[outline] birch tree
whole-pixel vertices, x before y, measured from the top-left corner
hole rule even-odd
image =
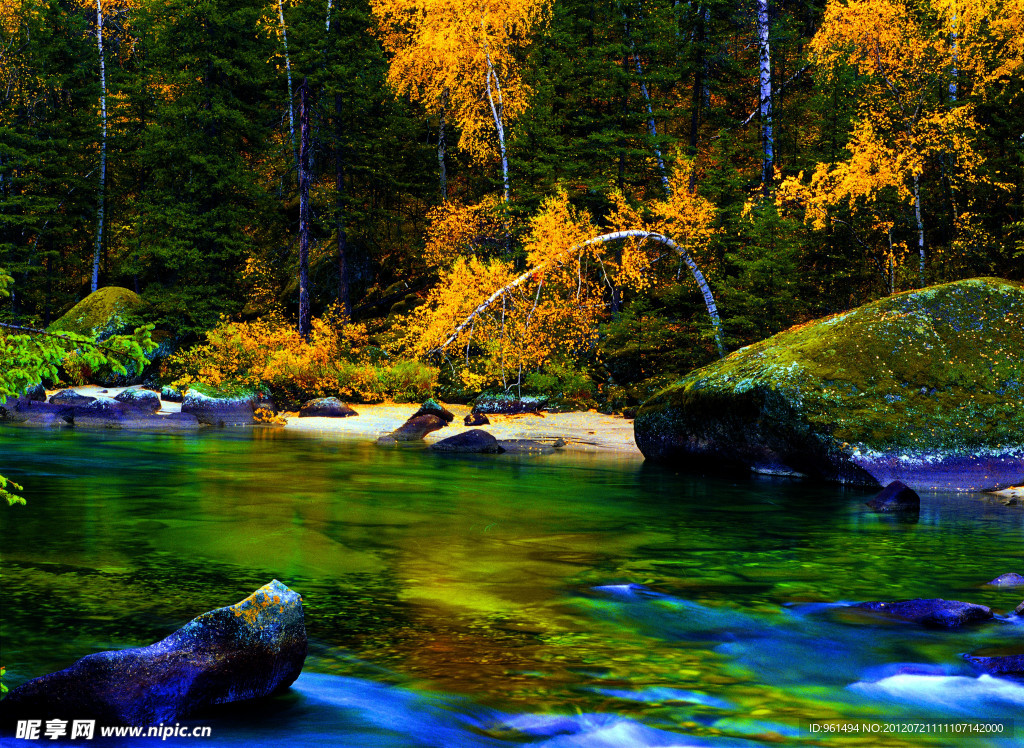
[[[772,90],[771,59],[770,53],[768,0],[757,0],[756,25],[757,29],[759,60],[759,103],[762,149],[763,153],[761,176],[762,186],[765,197],[769,194],[774,171],[775,151],[772,118],[773,113]]]
[[[459,146],[479,160],[497,155],[501,168],[503,197],[508,202],[511,191],[507,150],[507,128],[526,110],[531,92],[521,76],[515,53],[530,42],[533,32],[544,21],[547,0],[371,0],[371,6],[379,24],[382,41],[392,56],[388,79],[395,91],[423,103],[432,115],[449,114],[461,130]]]

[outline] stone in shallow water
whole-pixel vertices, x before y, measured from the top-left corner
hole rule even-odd
[[[952,628],[991,620],[993,616],[991,609],[985,606],[959,601],[949,601],[941,599],[914,599],[903,601],[892,602],[878,601],[861,603],[850,607],[873,611],[894,618],[908,621],[934,628]]]
[[[871,508],[877,512],[902,512],[920,510],[920,498],[918,494],[900,481],[894,481],[889,484],[867,504]]]
[[[979,669],[991,674],[998,675],[1024,676],[1024,655],[1018,655],[987,657],[964,655],[965,660]]]
[[[389,435],[397,442],[422,440],[427,434],[442,428],[447,424],[443,419],[435,415],[413,416]]]
[[[493,454],[505,451],[493,435],[480,429],[472,429],[447,438],[432,445],[430,449],[441,452],[474,453],[488,453]]]
[[[22,719],[94,719],[101,725],[152,725],[181,719],[213,705],[254,699],[286,689],[299,676],[308,650],[301,597],[275,579],[238,603],[202,614],[166,638],[147,647],[101,652],[83,657],[67,669],[39,677],[13,689],[0,704],[4,727]]]
[[[1005,573],[987,583],[993,586],[1004,586],[1009,587],[1024,586],[1024,576],[1014,572],[1008,572],[1010,573]]]

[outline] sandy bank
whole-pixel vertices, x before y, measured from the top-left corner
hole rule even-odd
[[[549,443],[559,438],[565,440],[567,450],[589,452],[610,452],[644,459],[633,439],[633,420],[594,412],[571,412],[515,415],[488,415],[491,424],[481,427],[499,440],[528,439]],[[284,429],[331,438],[341,438],[371,441],[394,430],[404,423],[420,406],[415,403],[354,404],[350,406],[360,414],[356,417],[340,418],[300,418],[297,413],[283,413],[287,421]],[[473,428],[463,425],[463,419],[471,411],[467,405],[445,405],[455,416],[455,420],[445,428],[427,435],[425,442],[432,443]],[[84,395],[113,397],[126,388],[102,388],[93,384],[73,388]],[[180,404],[162,401],[162,412],[180,412]]]

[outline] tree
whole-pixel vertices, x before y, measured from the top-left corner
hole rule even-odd
[[[451,113],[461,130],[460,146],[479,159],[491,153],[490,127],[496,137],[501,167],[504,200],[508,202],[511,191],[505,129],[526,110],[531,91],[522,79],[515,53],[529,42],[535,28],[543,22],[547,0],[372,0],[371,5],[380,25],[384,45],[393,55],[388,76],[389,82],[397,92],[424,103],[432,114]]]

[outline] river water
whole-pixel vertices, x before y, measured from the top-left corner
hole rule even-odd
[[[212,739],[162,741],[164,745],[383,746],[552,746],[961,745],[965,737],[864,734],[894,721],[1011,720],[1024,708],[1024,684],[973,673],[960,654],[1024,653],[1024,627],[1007,620],[955,633],[855,616],[842,602],[936,596],[982,603],[1004,613],[1020,603],[1024,591],[983,586],[1004,571],[1024,571],[1021,549],[1024,510],[984,495],[927,494],[919,518],[876,516],[863,505],[871,492],[778,480],[699,478],[624,457],[562,453],[546,456],[458,456],[304,437],[270,429],[178,435],[0,429],[0,472],[24,485],[28,506],[0,509],[2,660],[10,687],[95,651],[150,644],[206,610],[234,603],[275,577],[302,595],[311,650],[302,675],[287,695],[189,721],[211,727]],[[1013,738],[1005,721],[1002,736],[970,739],[971,746],[1021,744],[1024,720]],[[812,733],[808,720],[848,720],[845,735]],[[104,741],[107,745],[158,745],[159,739]]]

